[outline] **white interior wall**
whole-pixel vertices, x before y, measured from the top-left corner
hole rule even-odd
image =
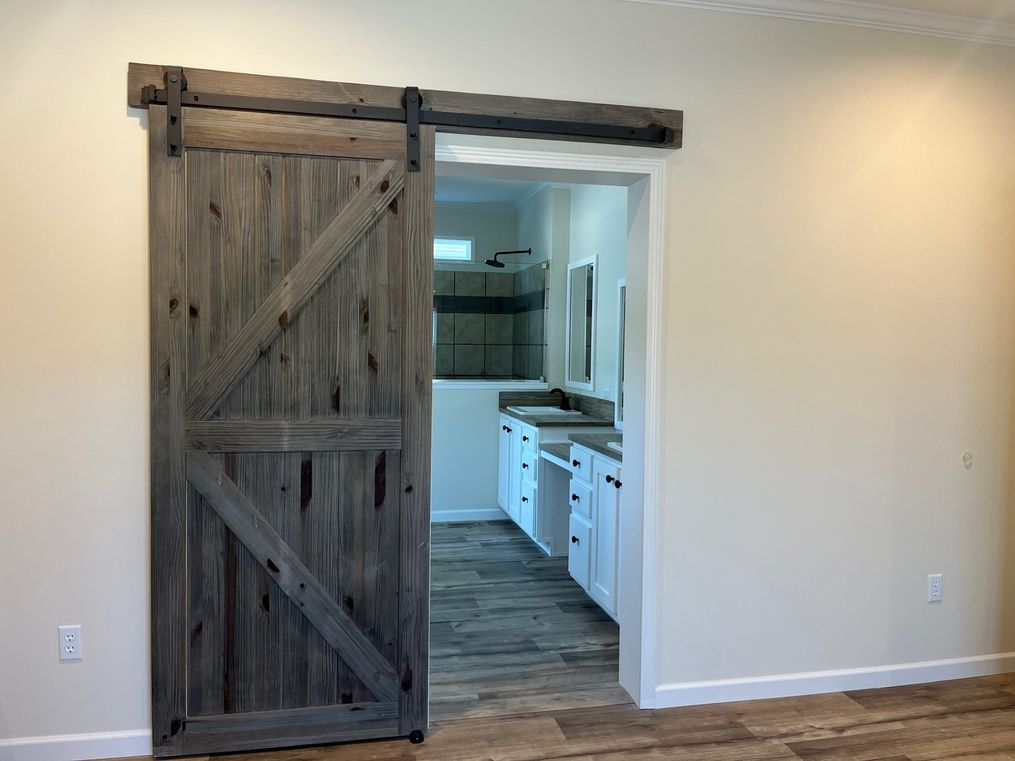
[[[506,517],[497,505],[499,407],[498,403],[499,387],[494,383],[490,389],[476,388],[454,388],[436,382],[433,393],[431,510],[435,521],[490,520]]]
[[[563,360],[566,332],[566,277],[570,235],[570,187],[548,186],[518,205],[518,246],[533,249],[533,261],[549,261],[547,280],[549,288],[549,310],[546,320],[547,353],[544,367],[545,379],[549,388],[562,387],[564,376]]]
[[[626,187],[595,185],[573,185],[570,189],[570,242],[569,261],[573,263],[593,255],[597,257],[597,274],[595,314],[593,389],[575,389],[578,393],[614,401],[616,400],[618,319],[618,299],[617,282],[626,276],[628,208]]]
[[[454,388],[452,384],[435,383],[433,397],[431,508],[435,520],[446,521],[500,518],[503,514],[497,504],[498,392],[495,388]],[[435,232],[436,236],[469,237],[474,238],[474,268],[490,272],[483,262],[497,250],[510,250],[516,248],[517,214],[509,208],[493,211],[488,209],[438,203],[435,212]],[[463,265],[456,263],[450,269],[462,269]]]
[[[0,418],[5,422],[0,452],[0,577],[10,579],[0,620],[0,738],[138,729],[148,726],[146,115],[125,108],[126,61],[141,60],[278,75],[685,108],[686,146],[670,159],[664,357],[666,388],[659,568],[657,682],[667,685],[965,657],[1015,650],[1012,390],[1015,386],[1015,152],[1015,50],[941,39],[605,0],[518,1],[508,15],[500,3],[406,5],[399,2],[179,2],[173,13],[202,22],[165,35],[165,6],[149,2],[7,2],[0,40],[8,65],[0,92],[3,248],[0,264]],[[86,661],[59,666],[53,630],[60,623],[85,624]],[[925,603],[926,573],[945,572],[945,602]],[[449,28],[461,29],[454,46],[430,46],[419,56],[419,39],[444,39]],[[544,54],[515,56],[519,38]]]

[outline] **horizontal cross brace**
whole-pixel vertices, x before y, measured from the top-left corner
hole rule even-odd
[[[425,102],[419,113],[419,123],[462,129],[502,131],[594,139],[645,145],[669,145],[675,136],[671,128],[658,126],[632,127],[598,123],[426,110]],[[375,106],[367,106],[326,102],[185,91],[181,95],[181,106],[360,119],[406,123],[407,119],[406,109]],[[142,103],[164,105],[170,100],[168,90],[147,86],[142,93]]]

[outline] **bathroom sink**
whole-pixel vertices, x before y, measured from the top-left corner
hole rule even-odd
[[[623,442],[611,441],[606,444],[607,448],[614,450],[622,454],[623,452]]]
[[[564,417],[581,417],[583,413],[575,410],[562,410],[556,407],[542,406],[508,406],[506,411],[521,415],[557,416]]]

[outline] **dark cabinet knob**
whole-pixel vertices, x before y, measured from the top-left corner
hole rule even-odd
[[[522,436],[522,440],[523,442],[527,442],[529,441],[529,437],[524,435]]]
[[[528,497],[524,496],[521,499],[522,502],[529,502]]]
[[[620,489],[622,485],[622,482],[618,480],[615,480],[614,483],[615,488]]]
[[[581,463],[577,459],[573,459],[571,464],[575,467],[581,467]]]
[[[572,493],[571,496],[571,500],[574,501],[579,501],[580,497],[576,494]]]
[[[579,540],[576,536],[572,536],[571,539],[572,544],[580,544]]]
[[[506,426],[502,426],[502,430],[505,432],[510,433],[512,432],[512,429],[510,427]]]
[[[522,465],[522,469],[528,469],[529,465],[527,463],[523,463]]]
[[[615,479],[610,475],[605,475],[605,480],[607,484],[612,483],[613,483]]]

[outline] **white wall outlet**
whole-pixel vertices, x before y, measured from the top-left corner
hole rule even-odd
[[[943,574],[928,574],[927,581],[927,598],[928,602],[941,602],[943,598]]]
[[[59,640],[59,660],[62,662],[81,661],[83,657],[83,650],[82,629],[81,625],[58,626]]]

